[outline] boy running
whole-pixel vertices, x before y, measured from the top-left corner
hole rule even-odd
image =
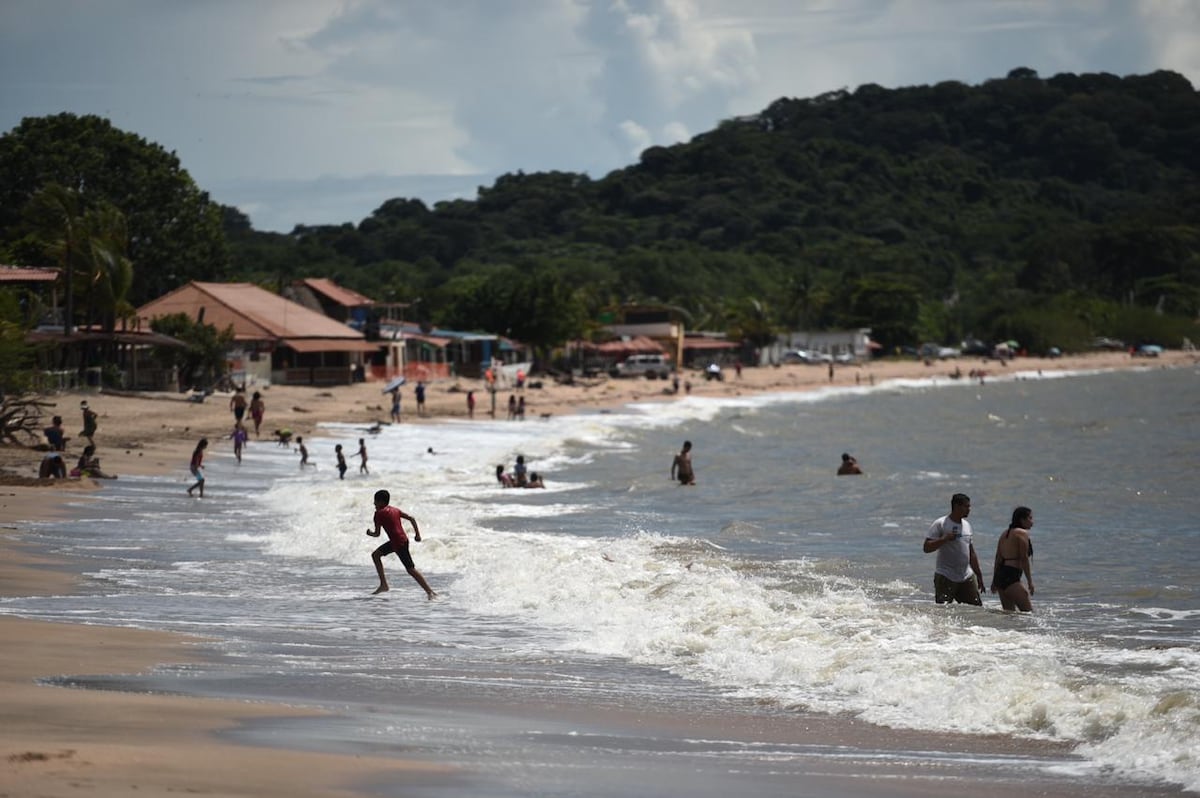
[[[409,541],[403,529],[402,520],[406,520],[412,525],[414,532],[413,538],[417,542],[421,542],[421,536],[416,519],[398,508],[389,506],[390,496],[388,490],[379,490],[374,495],[374,503],[376,510],[374,517],[375,530],[367,529],[366,534],[372,537],[379,537],[381,528],[387,533],[389,540],[381,545],[371,554],[380,582],[379,587],[373,592],[376,594],[388,591],[389,587],[381,559],[388,554],[394,553],[398,556],[408,572],[426,592],[428,599],[432,600],[437,595],[430,587],[423,576],[416,568],[409,550]]]

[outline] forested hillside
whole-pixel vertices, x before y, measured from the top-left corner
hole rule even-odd
[[[584,331],[603,307],[626,301],[669,303],[690,314],[689,328],[724,329],[736,335],[763,339],[778,329],[869,326],[886,346],[929,340],[954,342],[969,334],[987,339],[1016,338],[1035,351],[1052,345],[1080,349],[1096,334],[1175,345],[1194,333],[1200,298],[1200,99],[1186,79],[1169,71],[1123,78],[1105,74],[1063,74],[1047,79],[1022,68],[976,87],[953,82],[891,90],[869,85],[807,99],[780,99],[755,116],[727,121],[683,145],[648,148],[637,163],[598,179],[571,173],[508,174],[481,190],[476,200],[437,203],[432,209],[416,199],[390,199],[360,223],[297,228],[289,235],[256,232],[238,210],[221,208],[230,261],[207,273],[273,286],[297,276],[324,275],[381,300],[414,302],[421,319],[458,328],[494,330],[548,346]],[[162,262],[136,262],[135,286],[162,286]],[[0,242],[17,240],[11,216],[0,214]],[[0,139],[0,186],[10,168]]]

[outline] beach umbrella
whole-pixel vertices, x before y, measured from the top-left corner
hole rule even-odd
[[[392,380],[382,389],[382,393],[389,393],[396,390],[400,387],[406,384],[406,377],[402,375],[397,377]]]

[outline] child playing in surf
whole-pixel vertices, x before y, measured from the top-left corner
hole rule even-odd
[[[389,588],[381,559],[388,554],[395,553],[404,565],[408,574],[425,590],[428,599],[432,600],[437,595],[430,587],[423,576],[416,568],[409,550],[409,541],[403,529],[402,520],[406,520],[412,525],[414,532],[413,538],[417,542],[421,542],[421,536],[416,519],[398,508],[390,506],[390,493],[386,490],[379,490],[374,495],[374,503],[376,510],[374,517],[375,530],[367,529],[366,534],[372,537],[379,537],[381,528],[387,533],[389,540],[381,545],[371,554],[380,582],[375,594],[386,592]]]
[[[310,463],[308,459],[308,452],[307,448],[303,442],[303,437],[297,437],[296,440],[298,446],[298,450],[301,456],[300,465],[302,468],[310,465],[315,467],[315,463]]]
[[[344,475],[347,469],[347,464],[343,452],[343,448],[341,444],[337,444],[335,448],[337,467],[339,474],[339,479],[344,479]]]

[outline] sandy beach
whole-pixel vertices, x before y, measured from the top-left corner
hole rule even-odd
[[[205,657],[203,642],[171,634],[90,626],[70,626],[0,616],[0,628],[7,643],[0,657],[0,700],[4,706],[0,745],[0,794],[12,796],[69,794],[84,789],[99,796],[200,791],[217,795],[360,795],[371,785],[451,776],[445,765],[386,757],[304,752],[239,745],[221,740],[220,734],[261,719],[312,716],[311,710],[268,704],[43,686],[38,680],[72,675],[141,673],[163,664],[194,662]],[[231,450],[230,394],[215,394],[198,404],[174,395],[69,394],[50,395],[48,415],[63,415],[68,435],[68,468],[81,452],[79,403],[85,399],[99,415],[96,443],[104,471],[118,475],[159,474],[178,476],[181,493],[188,483],[187,460],[199,437],[208,437],[212,450]],[[40,451],[2,447],[0,461],[0,596],[56,595],[70,592],[77,579],[71,562],[51,560],[22,540],[22,522],[69,516],[72,505],[105,488],[102,480],[37,481]],[[324,422],[388,423],[388,403],[378,382],[329,388],[278,386],[261,388],[267,408],[260,438],[250,434],[249,448],[277,446],[271,432],[288,428],[294,436],[309,436]],[[1004,366],[996,361],[884,361],[834,368],[833,386],[878,384],[890,379],[950,378],[951,372],[984,368],[991,376],[1020,371],[1191,367],[1198,362],[1196,353],[1168,352],[1156,360],[1132,359],[1124,352],[1015,361]],[[545,380],[525,388],[527,425],[543,416],[605,411],[633,401],[671,401],[675,398],[664,381],[600,379],[561,385]],[[832,384],[828,369],[819,365],[745,369],[739,379],[731,371],[723,382],[705,381],[701,373],[689,374],[691,395],[717,397],[820,389]],[[430,425],[430,446],[436,445],[438,421],[467,418],[467,391],[475,391],[477,419],[487,418],[491,401],[481,381],[461,380],[430,384],[424,416],[418,416],[411,385],[404,388],[403,422]],[[853,774],[826,774],[830,795],[934,794],[929,782],[852,787]],[[819,741],[835,727],[818,725],[802,732],[780,728],[769,731]],[[509,387],[497,392],[497,418],[505,418]],[[972,783],[970,791],[987,797],[1004,789]],[[964,784],[941,784],[944,794],[962,794]],[[618,723],[643,723],[647,720],[617,719]],[[669,717],[653,721],[669,726]]]

